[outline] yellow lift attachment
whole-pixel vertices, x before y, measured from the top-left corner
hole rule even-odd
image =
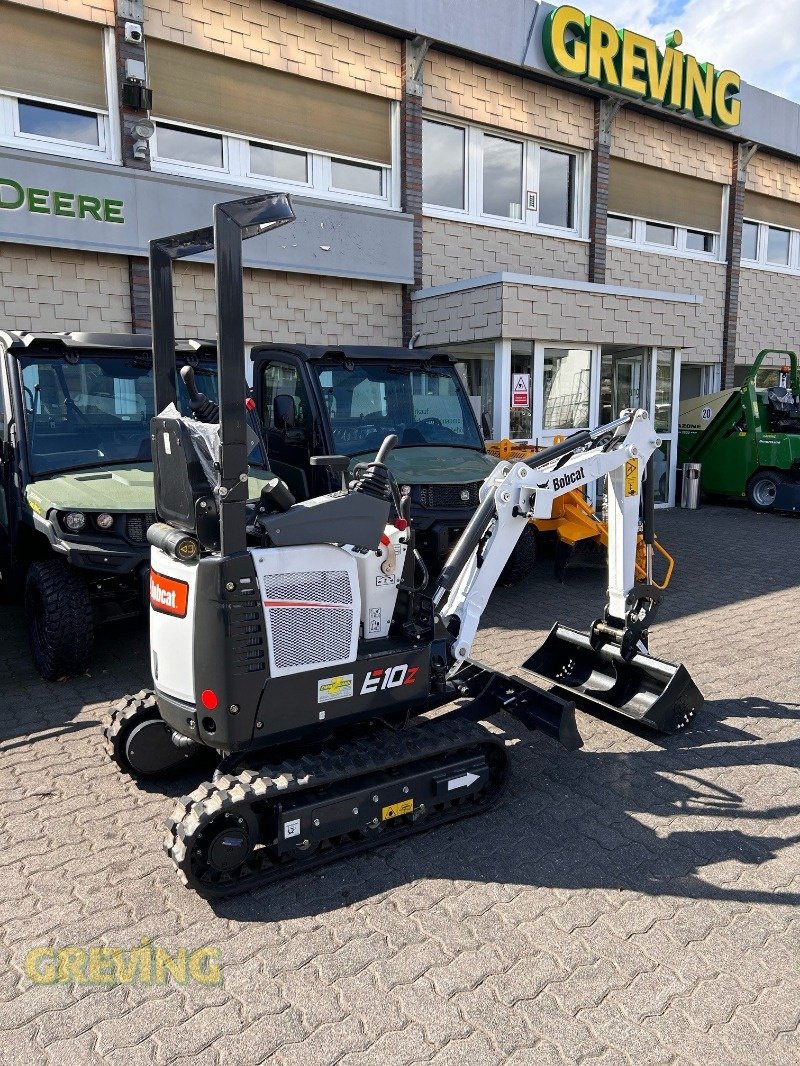
[[[554,501],[552,517],[548,519],[534,519],[530,521],[539,532],[554,532],[562,544],[572,550],[581,542],[592,543],[607,551],[608,546],[608,526],[597,515],[581,489],[576,489],[559,497]],[[505,438],[499,441],[486,441],[486,451],[502,460],[524,461],[543,449],[538,446],[518,443]],[[671,579],[674,567],[674,559],[655,536],[653,548],[665,561],[665,570],[659,583],[653,575],[650,579],[655,586],[662,591],[666,589]],[[640,532],[637,545],[636,579],[643,582],[647,580],[647,551]],[[564,437],[555,437],[553,443],[559,443]]]

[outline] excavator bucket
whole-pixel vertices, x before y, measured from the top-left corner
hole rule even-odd
[[[553,683],[555,692],[562,697],[575,700],[578,708],[590,712],[597,710],[622,715],[663,733],[672,733],[686,728],[703,703],[703,697],[687,670],[681,665],[676,666],[645,653],[636,653],[631,660],[625,660],[617,644],[605,644],[595,651],[587,634],[556,623],[540,648],[524,663],[525,667]]]

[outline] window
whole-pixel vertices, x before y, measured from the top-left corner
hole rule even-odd
[[[649,220],[608,214],[608,237],[611,244],[624,241],[631,242],[644,249],[651,248],[672,249],[679,253],[698,256],[716,257],[719,239],[718,234],[697,229],[690,229]]]
[[[309,158],[307,153],[268,145],[262,145],[251,142],[249,146],[250,170],[252,174],[263,175],[287,181],[302,183],[308,183]]]
[[[13,10],[0,19],[0,143],[46,153],[54,153],[80,159],[113,160],[118,153],[118,110],[116,106],[116,77],[112,31],[88,21],[15,4]],[[4,11],[11,6],[4,3],[0,5]]]
[[[608,215],[607,230],[608,236],[629,240],[633,240],[633,228],[634,224],[633,219],[612,215]]]
[[[705,253],[712,253],[714,249],[714,236],[713,234],[695,230],[687,230],[686,237],[686,249],[692,251],[697,251]]]
[[[523,147],[521,143],[484,134],[483,143],[483,213],[507,218],[522,219],[522,197]]]
[[[19,99],[18,104],[19,132],[41,137],[45,137],[67,142],[79,143],[100,146],[99,117],[96,113]]]
[[[757,223],[744,220],[742,232],[742,246],[741,255],[742,259],[756,261],[758,252],[758,239],[759,227]]]
[[[580,186],[577,154],[553,149],[531,141],[481,129],[425,119],[423,123],[423,203],[444,217],[464,216],[473,221],[513,228],[535,229],[539,227],[577,232],[580,228]]]
[[[258,185],[274,190],[296,191],[297,185],[304,186],[303,193],[341,201],[390,206],[391,167],[363,161],[334,157],[310,150],[253,141],[235,135],[179,126],[156,119],[156,135],[152,143],[152,169],[160,172],[187,173],[197,178],[201,169],[208,170],[208,178],[248,185]]]
[[[423,165],[425,202],[462,211],[465,206],[464,194],[465,178],[465,132],[462,128],[445,125],[441,123],[425,120],[423,124]]]
[[[174,160],[200,166],[223,168],[223,142],[221,136],[159,124],[157,129],[155,150],[159,158]]]
[[[590,381],[591,369],[591,350],[544,347],[543,391],[544,399],[542,424],[544,429],[560,429],[587,428],[589,424]]]
[[[768,263],[778,265],[785,266],[789,264],[790,242],[790,231],[770,226],[767,229],[767,248],[766,257]]]
[[[662,225],[657,223],[645,222],[645,239],[646,243],[662,245],[671,247],[675,245],[675,235],[676,231],[673,227]]]
[[[383,192],[383,172],[382,168],[361,163],[354,163],[339,159],[332,159],[331,164],[331,183],[333,188],[374,196],[381,196]]]
[[[752,220],[744,220],[742,230],[742,240],[741,259],[751,265],[790,271],[794,273],[800,272],[800,230]],[[789,210],[796,205],[788,205]]]
[[[566,228],[573,228],[573,195],[575,160],[573,155],[542,148],[540,152],[539,196],[539,222],[544,225]]]
[[[482,445],[470,404],[456,371],[450,365],[432,366],[377,363],[358,363],[353,370],[341,364],[313,364],[329,415],[336,450],[342,454],[354,455],[367,454],[372,457],[388,434],[397,434],[400,448],[437,444],[480,449]]]

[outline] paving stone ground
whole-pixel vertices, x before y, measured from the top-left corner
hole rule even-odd
[[[162,825],[173,795],[197,782],[140,788],[121,777],[104,756],[100,725],[108,702],[148,684],[145,627],[107,629],[90,676],[59,685],[41,682],[29,664],[19,613],[5,608],[0,623],[2,718],[0,813],[0,1061],[19,1064],[152,1063],[390,1066],[397,1064],[690,1064],[788,1064],[800,1061],[800,636],[800,521],[733,507],[660,515],[660,534],[679,559],[677,573],[651,644],[655,653],[687,665],[705,692],[706,705],[690,734],[664,739],[580,716],[586,747],[573,754],[509,721],[500,722],[513,746],[511,791],[494,812],[214,907],[183,889],[161,849]],[[40,987],[24,975],[26,952],[38,946],[139,946],[144,937],[171,951],[211,944],[221,950],[225,984],[151,987]],[[494,595],[479,637],[476,655],[493,665],[516,669],[556,619],[585,628],[602,603],[602,573],[573,570],[565,587],[554,582],[551,560],[541,558],[532,583]]]

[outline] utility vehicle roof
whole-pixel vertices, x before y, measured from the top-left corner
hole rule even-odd
[[[369,360],[405,361],[419,363],[434,359],[452,362],[452,356],[448,353],[426,348],[412,348],[397,346],[359,345],[346,345],[342,346],[279,344],[257,344],[252,347],[251,359],[269,352],[290,353],[306,361],[323,360],[327,358],[340,358],[354,362]]]
[[[148,334],[113,334],[78,332],[55,332],[51,333],[4,330],[0,332],[0,343],[8,350],[32,349],[41,348],[53,350],[60,346],[64,348],[89,350],[94,349],[129,351],[149,351],[152,346],[152,337]],[[211,356],[215,355],[216,350],[214,341],[186,339],[177,339],[176,350],[180,352],[193,353],[207,353]]]

